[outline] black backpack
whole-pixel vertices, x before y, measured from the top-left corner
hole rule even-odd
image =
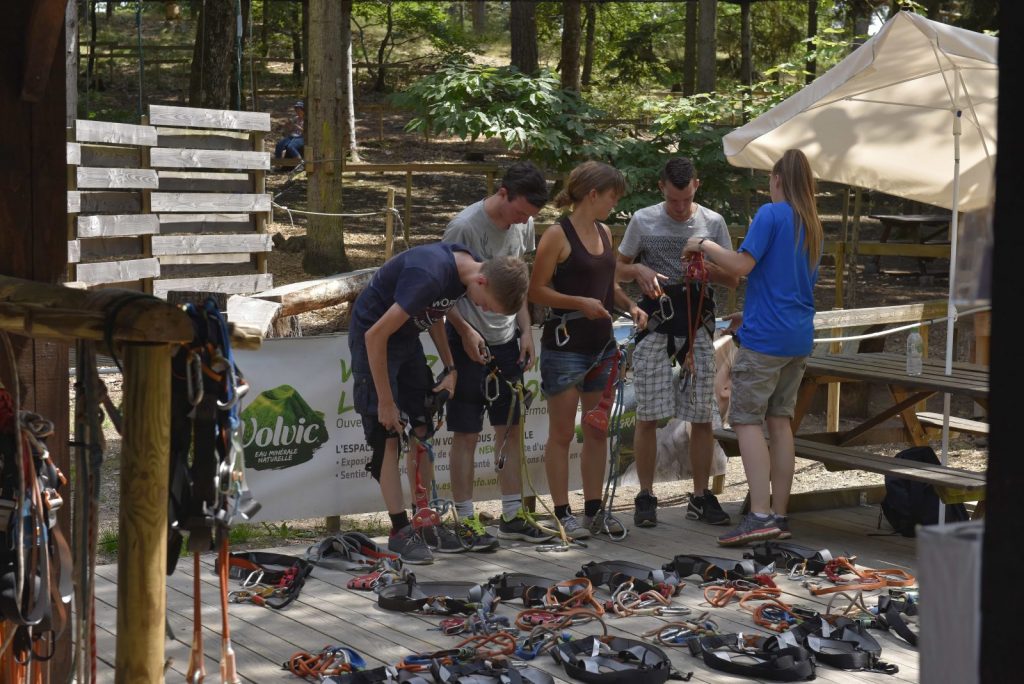
[[[906,537],[915,537],[915,526],[920,525],[932,525],[938,522],[939,498],[933,486],[927,483],[886,475],[885,480],[886,493],[881,503],[881,512],[895,531]],[[896,454],[895,458],[926,464],[941,465],[935,451],[929,446],[920,446],[907,449]],[[965,506],[960,503],[945,506],[945,519],[947,523],[965,521],[969,519]]]

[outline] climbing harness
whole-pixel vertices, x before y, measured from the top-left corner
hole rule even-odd
[[[359,671],[365,668],[365,661],[361,655],[351,648],[341,646],[327,645],[318,653],[297,652],[282,664],[282,668],[294,675],[315,682],[320,682],[329,676]]]
[[[363,570],[381,565],[381,561],[400,562],[398,555],[388,551],[360,532],[349,532],[330,536],[307,548],[304,560],[316,566],[329,569],[347,571]]]
[[[833,560],[833,554],[827,549],[816,550],[812,548],[785,541],[768,540],[754,543],[751,552],[744,554],[744,558],[749,558],[762,565],[774,564],[789,571],[792,578],[808,574],[816,575],[823,572],[829,562]]]
[[[306,581],[313,569],[313,565],[306,560],[283,554],[264,552],[241,552],[228,554],[228,577],[240,581],[241,589],[230,592],[228,596],[230,603],[249,603],[279,610],[284,608],[297,599]],[[214,571],[220,573],[219,558]]]
[[[494,602],[494,595],[484,587],[472,582],[418,582],[414,574],[409,574],[404,582],[398,582],[376,589],[378,596],[378,605],[385,610],[401,612],[418,612],[430,614],[450,615],[460,613],[470,615],[482,607],[486,613],[491,613]]]
[[[0,343],[5,353],[5,362],[11,370],[13,386],[10,392],[0,384],[0,628],[0,672],[4,669],[17,681],[30,681],[41,672],[35,665],[52,657],[57,636],[66,626],[68,610],[64,607],[72,598],[71,552],[57,523],[57,512],[63,503],[61,491],[68,481],[50,458],[45,441],[54,434],[54,424],[37,414],[21,409],[17,367],[12,346],[6,333],[0,332]]]
[[[702,659],[707,666],[716,670],[751,678],[778,681],[792,681],[815,679],[815,661],[809,652],[798,644],[783,644],[775,637],[766,637],[738,634],[721,634],[693,638],[687,642],[692,656]]]
[[[674,571],[649,567],[635,562],[619,560],[610,560],[606,561],[592,561],[587,563],[576,573],[578,577],[588,577],[595,587],[604,587],[613,592],[626,582],[630,582],[636,591],[641,593],[655,591],[668,598],[678,595],[685,585]]]
[[[745,579],[753,581],[758,574],[770,574],[774,572],[774,566],[770,564],[766,566],[759,565],[750,559],[737,560],[707,556],[700,556],[685,554],[675,555],[672,561],[662,566],[663,570],[673,572],[681,579],[696,575],[706,581],[725,579]]]
[[[222,622],[220,671],[223,684],[238,682],[229,624],[229,570],[228,529],[237,522],[250,519],[260,508],[245,483],[241,423],[239,417],[240,399],[249,388],[234,362],[227,324],[214,299],[209,298],[200,306],[189,304],[183,306],[193,326],[193,341],[179,348],[172,360],[170,491],[167,574],[173,573],[182,545],[184,531],[189,533],[188,546],[193,556],[194,628],[190,663],[186,677],[191,684],[202,682],[205,675],[202,638],[200,553],[216,546]]]
[[[552,656],[571,678],[592,684],[663,684],[673,673],[671,661],[660,648],[643,642],[619,637],[599,636],[590,636],[559,644],[551,650]]]

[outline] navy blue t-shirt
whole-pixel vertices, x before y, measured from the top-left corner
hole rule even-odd
[[[444,315],[467,291],[460,279],[454,255],[455,251],[466,252],[479,262],[479,258],[468,248],[457,243],[438,243],[414,247],[389,259],[374,275],[369,284],[356,300],[351,317],[350,334],[364,334],[395,302],[411,317],[394,335],[415,336],[429,328],[431,324],[443,319]]]

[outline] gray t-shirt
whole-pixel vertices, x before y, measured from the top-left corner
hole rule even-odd
[[[631,218],[618,249],[621,254],[647,266],[673,280],[682,276],[681,254],[687,240],[692,237],[705,237],[732,251],[732,244],[727,225],[723,216],[699,204],[688,221],[678,221],[668,216],[663,202],[637,210]]]
[[[481,200],[465,208],[449,222],[442,238],[442,242],[456,242],[467,246],[483,259],[505,256],[522,257],[525,253],[534,251],[536,247],[533,219],[521,224],[513,224],[507,230],[495,225],[484,209],[484,201]],[[515,336],[516,315],[508,316],[482,310],[466,298],[461,298],[455,307],[471,326],[479,332],[488,344],[504,344]]]

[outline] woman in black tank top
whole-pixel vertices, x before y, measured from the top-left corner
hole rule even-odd
[[[568,506],[568,451],[575,437],[576,417],[581,404],[584,413],[597,405],[606,384],[617,347],[612,334],[612,307],[615,300],[627,311],[636,305],[616,286],[616,261],[609,229],[602,223],[625,192],[625,182],[620,172],[604,163],[586,162],[575,168],[554,203],[559,207],[571,206],[573,211],[545,231],[538,245],[529,291],[529,301],[551,308],[553,318],[544,325],[540,361],[543,393],[547,399],[549,434],[545,452],[545,470],[556,514],[569,536],[576,539],[589,537],[589,527],[603,527],[604,512],[600,510],[607,452],[607,434],[584,425],[580,463],[585,502],[583,519],[577,520]],[[621,526],[611,532],[621,532]]]

